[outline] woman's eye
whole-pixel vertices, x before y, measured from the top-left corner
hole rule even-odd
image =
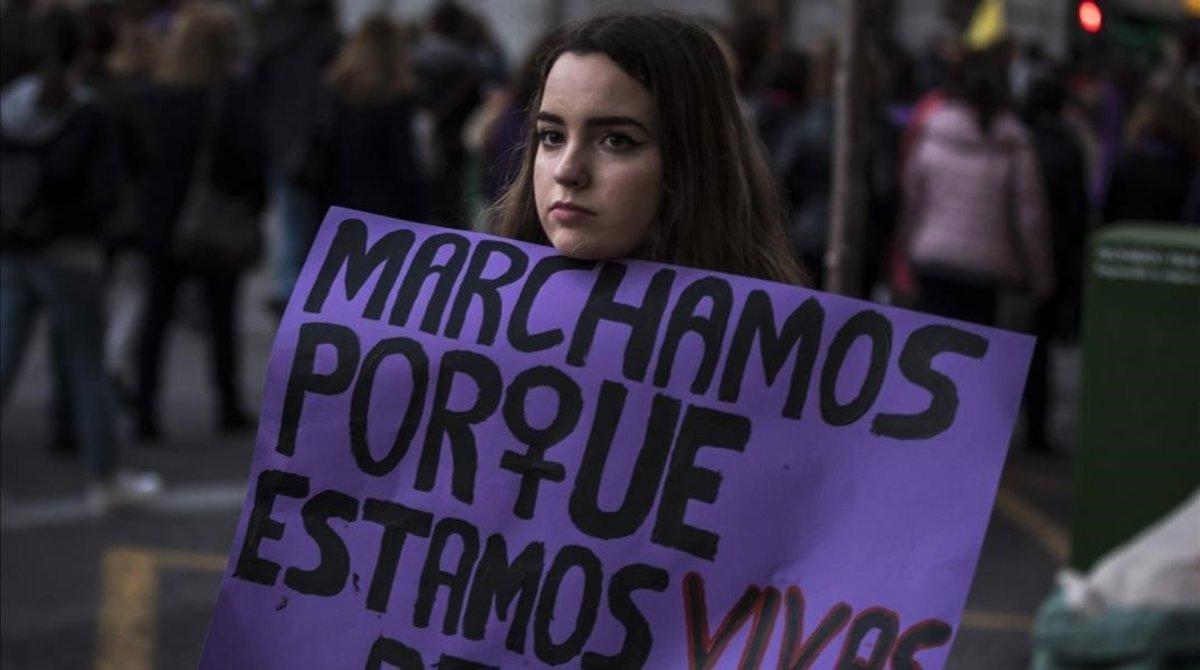
[[[602,138],[601,143],[605,148],[618,151],[631,148],[637,146],[637,142],[627,135],[620,133],[611,133],[606,135]]]
[[[563,134],[559,131],[551,129],[541,129],[537,134],[539,143],[544,146],[555,146],[563,143],[564,139]]]

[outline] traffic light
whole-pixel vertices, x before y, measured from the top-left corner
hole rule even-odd
[[[1077,11],[1077,16],[1080,27],[1086,32],[1093,34],[1097,33],[1102,29],[1104,20],[1101,8],[1094,0],[1084,0],[1078,4]]]

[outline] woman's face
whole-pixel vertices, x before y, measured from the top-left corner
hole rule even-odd
[[[663,166],[652,97],[649,91],[603,54],[564,54],[557,59],[548,74],[536,120],[538,146],[534,166],[534,195],[541,227],[555,248],[564,255],[585,260],[602,260],[627,256],[647,241],[663,194]]]

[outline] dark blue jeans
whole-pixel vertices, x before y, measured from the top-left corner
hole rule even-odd
[[[293,186],[282,177],[274,179],[272,196],[279,223],[279,244],[273,262],[274,280],[273,297],[283,302],[288,299],[297,280],[324,214],[318,207],[311,196]]]
[[[238,388],[237,313],[236,299],[240,278],[238,274],[201,276],[182,274],[169,257],[151,257],[146,282],[146,306],[140,342],[139,377],[139,411],[143,419],[152,419],[157,413],[162,361],[165,357],[167,331],[175,311],[176,293],[184,280],[199,281],[205,297],[207,321],[212,355],[212,377],[222,408],[230,410],[239,406]]]
[[[6,402],[27,351],[31,332],[39,313],[46,312],[62,379],[73,430],[84,451],[90,471],[99,478],[113,471],[116,459],[114,396],[103,366],[102,283],[100,273],[66,264],[40,253],[5,252],[0,267],[0,405]]]

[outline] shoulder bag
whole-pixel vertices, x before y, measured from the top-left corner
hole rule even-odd
[[[223,94],[219,88],[209,96],[189,187],[174,238],[172,249],[177,262],[186,269],[209,274],[221,274],[238,271],[254,265],[260,259],[263,243],[258,214],[246,199],[220,189],[214,182],[212,176]]]

